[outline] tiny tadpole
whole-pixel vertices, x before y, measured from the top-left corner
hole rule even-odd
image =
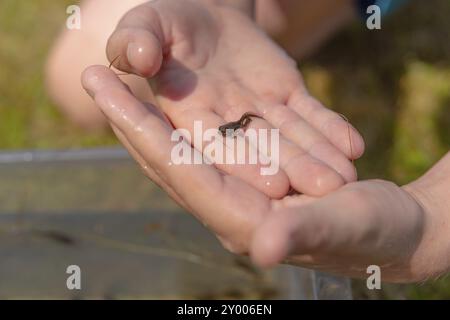
[[[228,124],[223,125],[218,128],[219,132],[221,133],[223,137],[226,137],[229,133],[233,133],[239,129],[245,129],[251,122],[253,117],[254,118],[258,118],[263,119],[262,117],[252,113],[248,112],[243,114],[239,120],[227,123]]]

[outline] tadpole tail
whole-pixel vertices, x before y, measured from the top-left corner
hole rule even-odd
[[[352,164],[354,164],[353,147],[352,139],[351,135],[350,122],[346,116],[342,114],[339,114],[347,123],[348,137],[349,139],[350,153]]]
[[[109,65],[109,67],[107,68],[111,69],[114,63],[118,60],[120,61],[120,59],[121,55],[119,55],[113,59]],[[116,73],[117,76],[129,75],[129,73]]]

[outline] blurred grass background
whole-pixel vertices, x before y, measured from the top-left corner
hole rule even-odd
[[[450,19],[450,0],[420,1],[416,0],[392,16],[383,20],[382,31],[368,31],[363,24],[355,23],[343,30],[314,56],[301,62],[300,66],[310,90],[331,108],[346,115],[363,134],[367,147],[365,157],[357,162],[361,179],[374,178],[390,179],[400,184],[411,181],[420,175],[450,149]],[[110,132],[90,133],[76,127],[61,115],[45,94],[43,79],[43,69],[47,51],[66,18],[65,8],[73,1],[36,0],[32,1],[2,0],[0,4],[0,149],[89,147],[117,144]],[[362,281],[354,281],[355,298],[386,299],[450,299],[450,278],[444,278],[417,285],[384,285],[382,291],[368,291]]]
[[[57,108],[50,102],[45,92],[43,77],[43,69],[48,50],[67,18],[66,11],[67,6],[75,1],[63,0],[54,1],[49,0],[25,1],[3,0],[0,3],[0,132],[0,149],[33,148],[64,148],[81,146],[86,147],[101,145],[112,145],[116,141],[109,132],[103,133],[89,133],[73,125],[59,113]]]

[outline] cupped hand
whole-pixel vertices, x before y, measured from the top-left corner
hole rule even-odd
[[[203,129],[216,128],[228,122],[238,120],[246,111],[260,115],[265,119],[253,119],[249,126],[253,128],[279,128],[281,133],[279,155],[279,172],[272,176],[261,176],[260,165],[235,165],[217,164],[218,169],[241,179],[272,198],[281,198],[286,195],[291,187],[300,193],[315,196],[324,195],[348,182],[356,181],[356,173],[350,159],[358,158],[363,153],[364,145],[361,136],[342,117],[326,108],[308,94],[298,72],[295,62],[291,59],[260,30],[250,18],[236,9],[221,5],[216,1],[167,0],[150,2],[132,9],[124,16],[109,40],[106,53],[117,69],[150,78],[157,101],[157,106],[168,118],[173,127],[187,129],[193,134],[194,121],[202,120]],[[193,146],[199,151],[201,146],[192,141]]]
[[[141,166],[148,177],[160,185],[178,203],[192,213],[218,236],[226,248],[236,253],[248,254],[259,266],[271,266],[284,261],[292,264],[320,269],[344,275],[362,277],[367,276],[366,269],[369,265],[378,265],[382,271],[382,279],[386,281],[412,281],[421,280],[439,270],[439,266],[445,265],[445,255],[439,254],[437,239],[443,239],[442,235],[448,222],[442,216],[426,211],[419,201],[420,195],[413,187],[400,188],[391,183],[383,181],[371,181],[351,183],[320,199],[303,195],[287,196],[280,200],[272,199],[250,184],[235,176],[226,174],[209,164],[188,165],[174,165],[171,160],[171,151],[175,144],[171,139],[173,127],[160,110],[151,104],[145,104],[137,100],[111,69],[101,66],[93,66],[85,71],[82,78],[83,85],[109,120],[116,134]]]

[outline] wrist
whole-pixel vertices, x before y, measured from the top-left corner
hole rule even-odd
[[[424,206],[431,207],[435,211],[443,212],[448,215],[450,215],[450,199],[449,195],[450,185],[450,151],[443,158],[421,177],[415,181],[403,187],[413,193],[422,201]]]
[[[402,187],[422,209],[423,215],[422,241],[418,247],[416,253],[411,261],[412,267],[416,269],[420,279],[424,279],[436,277],[450,271],[450,198],[448,192],[450,189],[450,152],[444,158],[423,176],[417,180],[409,184]]]

